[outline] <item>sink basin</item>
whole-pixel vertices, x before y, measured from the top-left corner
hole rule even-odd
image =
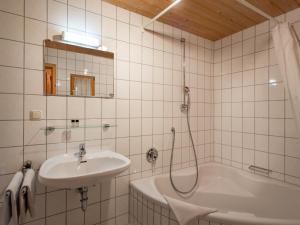
[[[110,151],[101,151],[93,153],[87,153],[80,161],[79,157],[73,154],[67,154],[56,156],[45,161],[42,165],[39,172],[39,180],[43,185],[59,188],[68,188],[73,189],[85,186],[96,184],[100,182],[104,179],[112,178],[126,170],[130,164],[130,160],[126,157],[120,154]]]

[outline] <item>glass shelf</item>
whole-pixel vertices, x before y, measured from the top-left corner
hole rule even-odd
[[[49,131],[53,131],[57,129],[66,130],[74,129],[78,129],[95,128],[102,128],[107,129],[112,127],[116,127],[118,125],[105,124],[101,124],[103,125],[91,125],[75,126],[48,126],[44,128],[41,128],[41,130]]]

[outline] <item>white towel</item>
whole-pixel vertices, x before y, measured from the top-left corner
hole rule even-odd
[[[180,225],[186,225],[191,221],[197,217],[203,217],[209,214],[217,211],[217,209],[203,207],[193,204],[189,203],[176,199],[164,195],[164,197],[168,203],[177,220],[179,224]]]
[[[20,190],[19,197],[19,206],[20,212],[19,223],[23,223],[25,219],[27,212],[29,212],[31,217],[35,216],[34,215],[34,210],[35,190],[35,171],[32,169],[27,169],[25,174],[23,182]]]
[[[19,192],[20,188],[23,178],[23,173],[21,172],[17,172],[9,184],[5,191],[4,205],[3,214],[2,225],[8,225],[11,220],[12,220],[15,225],[19,224],[18,223],[19,214],[18,201]]]
[[[9,192],[5,193],[4,198],[3,210],[2,215],[2,223],[0,224],[4,225],[8,225],[10,221],[12,216],[11,207],[11,194],[12,193]]]

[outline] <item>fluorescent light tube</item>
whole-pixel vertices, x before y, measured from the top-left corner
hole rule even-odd
[[[63,30],[62,37],[62,41],[70,42],[84,45],[94,47],[99,47],[100,43],[98,39],[93,37],[82,35],[80,35],[75,33],[64,31]]]

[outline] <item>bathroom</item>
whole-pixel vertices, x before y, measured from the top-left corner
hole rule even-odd
[[[289,90],[281,73],[272,36],[276,25],[288,22],[299,52],[300,22],[300,1],[258,0],[196,0],[140,1],[126,0],[0,0],[0,205],[0,225],[4,220],[6,190],[17,172],[25,173],[31,169],[35,172],[33,215],[28,212],[17,223],[27,225],[152,225],[186,224],[211,225],[246,225],[255,224],[300,225],[300,217],[293,211],[300,210],[300,154],[295,107],[291,103]],[[41,166],[67,156],[81,158],[89,163],[89,154],[101,154],[110,152],[126,162],[125,168],[107,179],[100,179],[85,186],[83,180],[75,188],[56,184],[47,186],[51,179],[42,179]],[[202,206],[216,209],[187,223],[181,223],[163,197],[168,194],[175,198],[177,189],[191,192],[186,194],[177,193],[182,202],[182,206],[194,206],[182,200],[198,195],[198,189],[209,183],[228,196],[233,195],[232,202],[237,204],[228,210],[220,207],[227,202],[214,197],[214,204],[203,198]],[[105,84],[96,83],[97,89],[92,87],[89,74],[90,69],[83,68],[80,75],[70,74],[66,66],[56,71],[56,79],[49,91],[46,74],[53,60],[67,64],[66,52],[60,55],[62,48],[69,49],[72,54],[77,48],[95,58],[100,55],[106,63]],[[263,201],[258,200],[247,208],[247,200],[225,192],[231,190],[240,195],[245,194],[240,188],[248,185],[264,192],[266,188],[273,194],[275,206],[278,198],[284,207],[265,210]],[[86,80],[91,96],[83,95],[77,90],[73,93],[70,87]],[[94,40],[98,48],[77,43],[78,39],[90,45]],[[299,57],[297,61],[287,60],[299,70]],[[67,41],[67,33],[77,41]],[[262,212],[254,211],[259,204]],[[251,181],[266,184],[256,186]],[[168,178],[172,171],[174,182]],[[11,219],[10,225],[17,224]]]

